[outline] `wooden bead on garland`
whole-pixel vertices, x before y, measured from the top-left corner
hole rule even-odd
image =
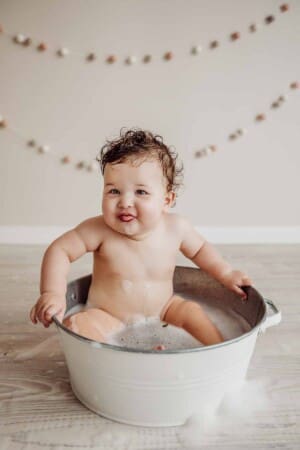
[[[0,118],[0,128],[5,128],[7,127],[7,123],[3,117],[1,115]]]
[[[35,147],[36,145],[36,143],[34,139],[32,139],[28,141],[27,144],[29,147]]]
[[[98,170],[99,169],[99,165],[97,161],[92,161],[89,165],[88,163],[87,170],[90,172],[94,172]]]
[[[61,162],[64,164],[67,164],[71,162],[71,160],[69,156],[63,156],[65,157],[61,158]]]
[[[219,47],[219,41],[215,40],[210,43],[210,47],[211,49],[215,49],[215,48]]]
[[[289,4],[285,3],[285,4],[280,5],[280,10],[281,12],[285,12],[289,10]]]
[[[13,41],[16,43],[21,44],[23,44],[26,38],[23,34],[17,34],[17,35],[13,37]]]
[[[261,122],[259,121],[264,121],[266,119],[266,115],[261,113],[262,114],[258,114],[255,119],[256,121]]]
[[[61,57],[64,57],[68,55],[69,53],[69,49],[65,47],[62,48],[61,48],[57,51],[57,55]]]
[[[83,161],[81,161],[77,163],[76,166],[78,169],[82,169],[86,167],[86,163]]]
[[[152,56],[149,54],[148,54],[144,56],[143,61],[144,63],[148,63],[152,60]]]
[[[217,147],[214,145],[210,145],[200,150],[195,151],[194,155],[196,158],[200,158],[206,156],[207,156],[211,153],[213,153],[217,151]]]
[[[275,17],[272,15],[270,15],[265,18],[265,22],[266,24],[270,24],[275,21]]]
[[[279,96],[277,101],[280,103],[284,103],[287,99],[287,97],[283,95]]]
[[[172,57],[174,56],[172,52],[170,51],[166,52],[164,55],[164,59],[167,61],[169,61],[174,58]]]
[[[282,96],[279,96],[277,100],[272,103],[271,106],[274,110],[275,109],[281,106],[283,102],[284,103],[287,99],[288,98],[284,95],[280,95]]]
[[[17,35],[13,37],[13,41],[18,44],[21,44],[26,47],[30,45],[32,41],[31,38],[27,37],[26,37],[22,34],[17,34]]]
[[[111,55],[107,57],[106,62],[110,64],[112,64],[116,62],[116,57],[115,55]]]
[[[136,63],[137,59],[135,56],[130,56],[125,59],[125,63],[128,65],[132,65],[132,64]]]
[[[290,84],[290,88],[293,89],[298,89],[300,85],[299,82],[295,81],[297,82],[293,82]]]
[[[206,156],[212,153],[212,151],[211,146],[208,146],[204,148],[204,153]]]
[[[191,49],[191,54],[196,55],[197,55],[202,51],[202,47],[198,45],[197,46],[193,46]]]
[[[43,42],[42,42],[37,46],[37,50],[41,52],[45,51],[47,49],[47,45]]]
[[[277,101],[276,101],[272,103],[271,106],[274,110],[275,109],[279,107],[280,107],[280,103]]]
[[[245,128],[241,128],[239,129],[238,129],[233,133],[229,135],[229,140],[234,140],[244,135],[247,131]]]
[[[50,147],[47,145],[43,145],[38,148],[38,153],[43,154],[48,153],[50,151]]]
[[[89,53],[86,58],[87,61],[93,61],[97,58],[96,57],[95,53]]]
[[[195,156],[196,158],[200,158],[206,155],[204,154],[203,150],[199,150],[195,152]]]
[[[257,25],[255,24],[251,24],[249,27],[249,31],[252,32],[252,33],[257,31]]]
[[[27,47],[31,45],[32,41],[29,37],[27,38],[26,38],[22,44]]]
[[[236,32],[232,33],[230,37],[232,41],[238,40],[240,38],[240,34],[239,32]]]

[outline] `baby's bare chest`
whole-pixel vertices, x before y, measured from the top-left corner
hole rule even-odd
[[[120,239],[119,240],[109,239],[103,243],[100,249],[95,255],[94,261],[95,269],[112,276],[130,279],[138,278],[142,277],[148,279],[165,279],[172,274],[176,263],[176,258],[179,248],[179,243],[176,237],[169,236],[164,239],[157,239],[145,242],[132,242]]]

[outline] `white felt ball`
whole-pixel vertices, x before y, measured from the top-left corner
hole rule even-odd
[[[44,153],[42,154],[47,153],[50,151],[50,147],[47,145],[43,145],[38,148],[39,153]]]
[[[64,47],[58,50],[59,57],[60,56],[62,56],[63,57],[68,55],[69,54],[69,50],[66,48]]]
[[[281,103],[287,100],[287,96],[285,95],[283,95],[279,97],[278,100],[280,103]]]
[[[88,163],[87,170],[91,172],[96,172],[98,170],[99,166],[99,165],[96,161],[92,161],[89,165]]]
[[[202,50],[202,47],[198,45],[197,46],[193,46],[191,50],[191,53],[195,55],[199,54]]]
[[[126,63],[130,65],[136,63],[137,59],[135,56],[130,56],[126,59]]]
[[[25,40],[26,39],[24,35],[22,34],[17,34],[16,39],[17,42],[19,43],[23,43]]]

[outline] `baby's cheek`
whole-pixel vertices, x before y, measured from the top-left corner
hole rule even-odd
[[[107,200],[103,199],[102,204],[102,209],[103,213],[106,212],[106,213],[109,212],[110,208],[111,210],[111,206],[110,204]]]
[[[148,217],[152,217],[154,218],[159,216],[161,211],[160,205],[157,203],[152,202],[148,201],[145,201],[141,208],[141,212],[143,216]]]

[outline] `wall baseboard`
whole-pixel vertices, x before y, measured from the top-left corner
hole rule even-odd
[[[287,244],[300,243],[300,227],[210,227],[195,227],[208,241],[218,244]],[[49,244],[60,235],[72,228],[72,226],[68,227],[58,226],[42,226],[38,227],[30,226],[0,226],[0,244],[45,244]]]

